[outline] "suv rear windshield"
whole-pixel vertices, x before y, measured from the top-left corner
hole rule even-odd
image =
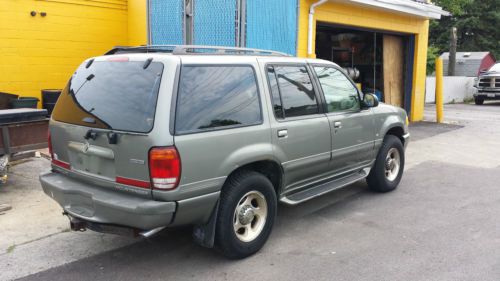
[[[73,75],[68,84],[61,94],[52,116],[55,120],[68,123],[98,128],[145,133],[149,132],[153,128],[154,118],[160,82],[164,64],[157,62],[148,63],[144,61],[135,62],[123,61],[92,62],[88,69],[86,63],[82,64]]]

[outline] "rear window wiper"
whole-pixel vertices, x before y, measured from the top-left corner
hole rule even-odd
[[[145,62],[143,66],[143,69],[147,69],[153,60],[153,58],[148,58]]]
[[[95,76],[94,74],[90,74],[78,89],[73,95],[76,96],[76,95],[82,88],[86,83],[92,80]]]

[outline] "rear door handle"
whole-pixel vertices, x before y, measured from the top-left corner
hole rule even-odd
[[[278,133],[278,138],[286,138],[288,135],[288,131],[285,129],[281,130],[278,130],[277,135]]]
[[[334,122],[334,128],[335,128],[339,129],[342,128],[342,122],[338,121]]]

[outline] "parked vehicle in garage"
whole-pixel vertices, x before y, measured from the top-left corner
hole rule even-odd
[[[373,191],[386,192],[394,190],[402,178],[409,135],[405,110],[380,103],[375,96],[361,93],[339,65],[323,60],[294,58],[275,52],[249,49],[193,46],[144,46],[112,49],[107,55],[86,60],[77,70],[60,96],[52,115],[49,139],[52,158],[52,170],[40,176],[44,191],[61,205],[69,218],[73,230],[91,230],[116,233],[130,233],[148,237],[167,227],[193,224],[195,241],[204,246],[215,247],[229,258],[242,258],[257,252],[268,239],[276,217],[278,202],[295,205],[365,178]]]
[[[474,100],[476,105],[482,105],[485,100],[500,100],[500,63],[496,63],[496,64],[492,66],[489,70],[483,72],[479,75],[476,86],[478,90],[474,95]]]

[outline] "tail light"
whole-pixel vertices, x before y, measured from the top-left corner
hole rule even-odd
[[[176,188],[179,182],[181,173],[181,166],[179,154],[175,147],[167,147],[163,148],[152,148],[149,153],[149,167],[152,187],[155,189],[164,190],[170,190]]]

